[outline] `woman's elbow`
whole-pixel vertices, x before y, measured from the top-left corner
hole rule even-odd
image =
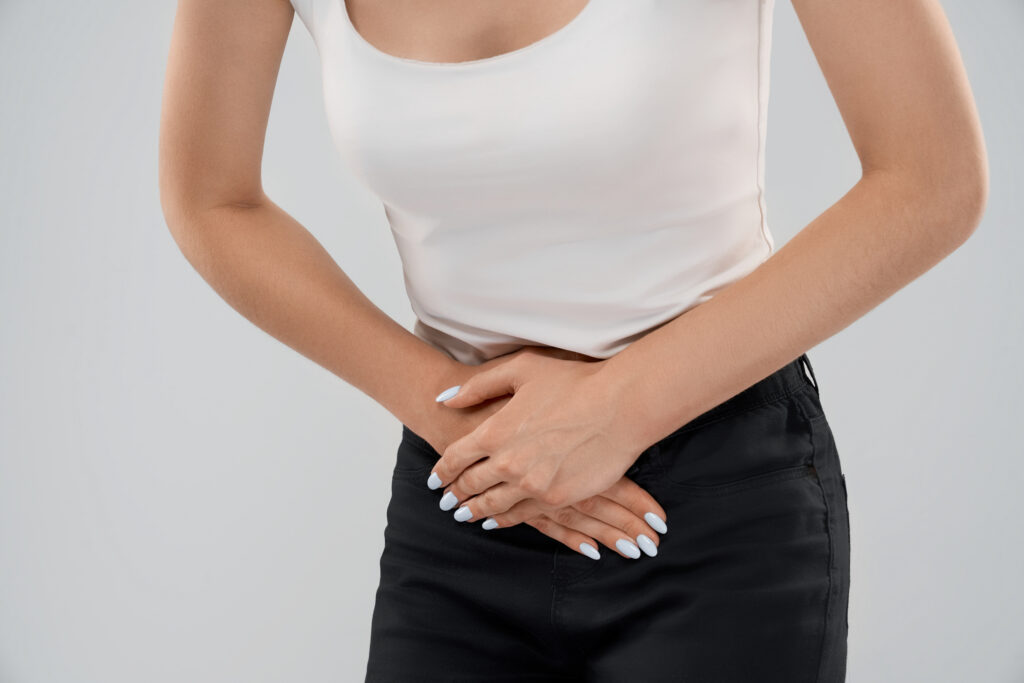
[[[987,206],[989,191],[989,166],[986,148],[979,130],[974,135],[962,135],[962,145],[949,147],[951,160],[941,164],[945,171],[936,176],[943,179],[937,183],[936,201],[945,214],[944,226],[960,244],[973,234],[981,222]]]
[[[959,214],[961,218],[959,226],[963,233],[963,239],[965,240],[974,233],[981,222],[987,206],[989,194],[989,176],[987,159],[983,148],[979,153],[980,161],[976,164],[976,169],[966,173],[961,187],[962,195],[958,199]]]
[[[947,184],[939,191],[937,201],[943,215],[939,217],[939,222],[949,233],[955,248],[963,244],[969,237],[973,235],[981,223],[987,206],[989,190],[988,166],[983,154],[980,162],[966,165],[958,172],[953,173],[954,180]]]
[[[864,179],[878,187],[884,193],[907,205],[928,228],[929,240],[941,239],[946,245],[945,251],[956,249],[976,231],[982,220],[988,200],[989,188],[988,162],[984,147],[980,147],[968,153],[963,152],[953,155],[959,160],[953,161],[948,157],[940,162],[933,156],[926,161],[895,162],[882,166],[864,167]]]

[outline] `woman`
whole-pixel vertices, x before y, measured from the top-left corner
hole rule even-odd
[[[367,681],[844,681],[850,558],[845,479],[806,351],[854,321],[956,249],[977,228],[987,198],[987,160],[977,114],[953,37],[937,0],[793,2],[862,163],[862,179],[778,251],[767,225],[763,187],[772,0],[582,0],[395,2],[360,0],[179,0],[167,77],[160,140],[161,199],[168,225],[187,259],[229,303],[258,326],[376,399],[403,423],[372,623]],[[399,251],[416,323],[411,334],[368,301],[308,232],[262,192],[259,163],[270,103],[294,8],[317,44],[333,141],[360,180],[380,196]]]

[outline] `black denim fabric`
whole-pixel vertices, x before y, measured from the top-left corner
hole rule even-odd
[[[367,682],[391,683],[449,681],[585,681],[597,683],[684,681],[691,683],[838,683],[846,680],[850,546],[845,477],[809,359],[806,354],[696,418],[645,450],[626,473],[665,507],[668,527],[655,557],[626,558],[601,545],[601,560],[593,561],[525,524],[485,531],[478,521],[459,523],[437,506],[442,490],[429,490],[425,482],[439,453],[406,426],[398,449],[371,627]]]

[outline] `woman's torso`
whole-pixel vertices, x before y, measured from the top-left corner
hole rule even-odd
[[[773,0],[578,0],[500,21],[483,13],[451,25],[451,15],[425,21],[361,2],[346,7],[344,0],[291,0],[317,44],[321,62],[325,105],[333,142],[358,179],[380,198],[401,258],[417,335],[462,362],[475,364],[530,344],[551,346],[607,359],[651,330],[708,299],[767,259],[774,248],[763,205],[764,145]]]

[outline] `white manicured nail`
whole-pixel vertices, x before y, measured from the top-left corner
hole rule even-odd
[[[667,527],[665,522],[659,516],[652,512],[647,512],[644,516],[645,521],[656,531],[660,534],[664,534],[667,533]]]
[[[586,542],[582,542],[579,546],[580,551],[587,556],[594,560],[600,560],[600,555],[597,549],[592,545]]]
[[[442,510],[447,511],[454,507],[458,500],[456,496],[450,491],[444,495],[440,501],[439,505]]]
[[[481,525],[482,529],[489,530],[496,528],[499,524],[492,518],[487,518]]]
[[[653,540],[644,534],[640,534],[637,538],[637,542],[640,547],[647,555],[652,557],[657,555],[657,547],[654,543]]]
[[[442,486],[442,482],[438,475],[433,471],[427,481],[427,485],[429,489],[434,490]]]
[[[459,522],[465,521],[469,519],[473,516],[471,511],[468,506],[462,505],[454,514],[454,519]]]
[[[616,541],[616,546],[619,551],[628,557],[635,559],[639,558],[641,556],[641,552],[638,547],[628,540],[626,539],[620,539]]]
[[[458,392],[461,386],[462,385],[456,385],[445,390],[438,395],[435,400],[437,402],[442,402],[451,398],[455,396]]]

